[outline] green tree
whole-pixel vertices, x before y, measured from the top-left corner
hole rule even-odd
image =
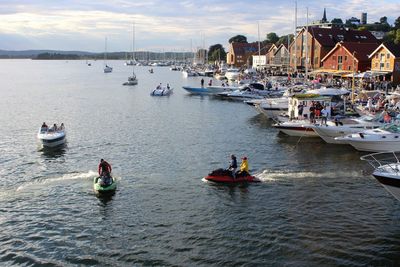
[[[273,44],[275,44],[277,41],[278,43],[279,37],[276,33],[272,32],[270,33],[268,33],[266,37],[267,42]]]
[[[395,37],[394,42],[396,44],[400,44],[400,29],[398,29],[397,28]]]
[[[284,45],[288,44],[288,38],[289,40],[289,45],[293,40],[293,34],[288,34],[290,35],[281,36],[277,42],[276,43],[277,47],[278,46],[281,44],[286,44]]]
[[[383,41],[386,42],[391,42],[393,43],[395,39],[396,35],[396,30],[393,30],[389,32],[384,36]]]
[[[395,20],[394,24],[394,28],[396,29],[400,29],[400,16]]]
[[[332,19],[331,23],[336,24],[343,24],[343,22],[341,18],[335,18],[333,19]]]
[[[233,37],[232,37],[229,39],[229,43],[237,42],[238,43],[247,43],[247,37],[246,37],[243,35],[237,35]]]
[[[216,61],[220,59],[225,59],[226,57],[226,53],[224,47],[220,44],[214,44],[209,47],[208,54],[209,61]]]
[[[380,18],[380,23],[383,24],[388,24],[387,19],[387,17],[385,16]]]

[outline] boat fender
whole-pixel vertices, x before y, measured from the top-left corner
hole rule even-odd
[[[363,138],[364,138],[364,134],[363,133],[359,133],[360,137]]]

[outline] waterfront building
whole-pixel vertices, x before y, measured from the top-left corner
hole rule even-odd
[[[400,84],[400,44],[387,43],[383,43],[376,48],[369,56],[371,60],[371,71],[374,77],[379,75],[381,80],[392,81],[396,85]]]
[[[371,43],[377,44],[379,41],[367,30],[360,31],[351,29],[339,28],[308,27],[308,32],[305,27],[297,34],[293,42],[290,44],[289,49],[291,57],[290,65],[291,69],[300,70],[304,70],[307,61],[309,71],[319,69],[322,65],[321,59],[325,57],[335,46],[339,42]],[[308,57],[306,60],[306,49],[308,49]],[[296,44],[297,49],[294,48]],[[297,63],[295,67],[295,62]],[[297,61],[294,59],[297,58]]]
[[[341,71],[344,73],[360,72],[364,72],[371,69],[371,60],[368,56],[380,45],[376,43],[369,43],[347,42],[338,42],[335,46],[321,61],[323,65],[323,69],[329,72]]]
[[[258,42],[250,43],[243,43],[233,42],[229,44],[229,49],[227,55],[227,64],[230,65],[237,67],[241,67],[245,65],[249,65],[253,62],[250,61],[252,56],[258,52]]]
[[[274,68],[281,71],[286,71],[288,70],[289,62],[289,56],[290,56],[287,44],[282,44],[278,46],[276,50],[272,61],[270,65]]]

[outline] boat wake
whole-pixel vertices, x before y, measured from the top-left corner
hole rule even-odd
[[[37,179],[31,182],[28,182],[21,185],[15,190],[17,191],[21,191],[25,189],[30,189],[33,187],[37,186],[41,186],[44,184],[55,183],[65,181],[75,180],[82,179],[86,180],[89,178],[93,178],[99,175],[98,174],[98,173],[94,171],[90,170],[89,172],[80,173],[80,172],[69,173],[65,174],[60,177],[48,178]]]
[[[262,172],[253,175],[262,181],[260,182],[282,181],[296,179],[304,179],[306,178],[311,179],[330,178],[334,178],[339,176],[346,177],[352,177],[359,176],[359,172],[355,171],[351,172],[347,171],[339,172],[323,172],[301,171],[283,171],[269,170],[267,169]]]

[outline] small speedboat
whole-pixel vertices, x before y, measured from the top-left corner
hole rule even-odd
[[[153,90],[152,91],[150,94],[152,96],[168,96],[172,94],[173,92],[173,88],[163,87],[161,88],[157,88]]]
[[[245,172],[241,173],[237,172],[235,179],[232,175],[232,171],[224,169],[219,169],[215,170],[208,174],[209,175],[204,178],[208,181],[219,183],[233,184],[240,183],[251,183],[260,182],[260,180],[254,176],[250,175],[249,173]]]
[[[103,181],[104,178],[100,176],[94,178],[94,190],[96,194],[114,194],[117,187],[117,183],[116,181],[113,177],[109,178],[111,179],[111,183],[107,184],[104,184]]]
[[[64,144],[66,140],[66,133],[65,129],[58,129],[54,130],[53,128],[46,128],[40,127],[37,136],[38,140],[40,141],[43,146],[43,147],[47,147],[52,148],[58,146],[60,146]]]

